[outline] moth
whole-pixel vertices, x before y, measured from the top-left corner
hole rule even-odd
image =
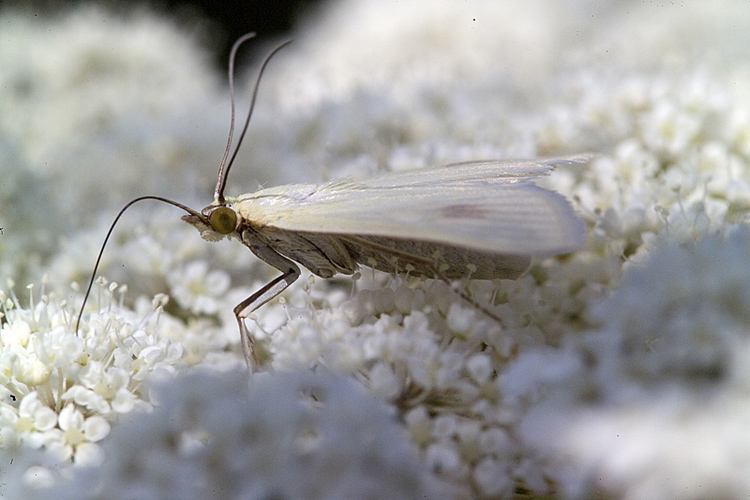
[[[585,225],[562,195],[535,185],[531,180],[547,174],[560,165],[587,162],[590,154],[538,160],[498,160],[465,162],[439,167],[387,173],[362,179],[345,178],[322,184],[294,184],[270,188],[234,197],[224,195],[227,177],[248,126],[257,95],[260,78],[270,58],[289,42],[279,45],[262,62],[254,88],[248,116],[231,159],[227,162],[231,148],[235,114],[234,105],[233,70],[236,52],[242,43],[252,37],[252,33],[237,39],[230,54],[229,77],[231,104],[231,123],[228,143],[219,167],[213,202],[199,212],[177,202],[157,196],[139,197],[126,204],[116,217],[102,245],[103,250],[119,218],[134,203],[148,199],[165,202],[188,212],[181,219],[196,227],[204,240],[236,239],[263,261],[279,270],[280,275],[237,305],[233,310],[239,327],[244,355],[250,369],[260,365],[253,349],[253,341],[244,321],[251,313],[281,293],[300,277],[300,264],[319,277],[330,278],[338,274],[353,275],[361,265],[388,272],[406,272],[413,276],[441,279],[447,283],[459,278],[483,279],[516,278],[528,268],[532,257],[566,253],[581,247],[585,238]],[[461,290],[458,294],[493,318],[500,319]],[[102,255],[100,251],[84,300],[88,297]]]

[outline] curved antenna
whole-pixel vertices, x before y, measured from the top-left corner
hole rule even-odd
[[[221,180],[224,169],[231,147],[233,137],[235,118],[234,79],[234,68],[236,53],[242,43],[256,36],[255,32],[251,32],[244,35],[235,41],[231,49],[229,59],[228,79],[229,83],[230,99],[231,112],[230,117],[230,128],[227,143],[219,168],[218,176]],[[220,193],[218,183],[215,192],[215,200],[219,201],[224,204],[223,193],[223,187]]]
[[[229,138],[223,158],[219,168],[216,188],[214,198],[219,205],[224,205],[225,201],[223,193],[226,185],[227,176],[230,169],[234,162],[246,133],[254,108],[258,92],[260,80],[270,59],[281,49],[290,44],[292,40],[285,41],[273,49],[265,58],[262,63],[254,86],[250,105],[246,120],[233,153],[228,163],[226,161],[231,145],[234,126],[235,107],[234,96],[234,85],[233,76],[236,53],[240,45],[245,41],[255,36],[255,33],[250,33],[238,39],[233,46],[230,54],[229,67],[229,78],[231,109],[231,122]]]
[[[201,214],[194,210],[178,202],[157,196],[143,196],[132,200],[123,207],[115,218],[108,231],[100,250],[87,288],[84,297],[76,322],[75,331],[77,334],[85,305],[90,294],[103,253],[105,247],[113,231],[116,224],[127,209],[134,204],[143,200],[157,200],[174,206],[182,209],[192,215],[200,218]]]

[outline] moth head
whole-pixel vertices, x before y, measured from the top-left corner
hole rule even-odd
[[[182,220],[184,220],[198,229],[203,239],[210,241],[219,241],[228,235],[232,234],[239,228],[240,218],[236,212],[231,208],[225,205],[210,205],[202,210],[199,215],[188,215],[182,216]]]

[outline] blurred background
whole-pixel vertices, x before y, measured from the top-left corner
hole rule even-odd
[[[240,2],[212,1],[208,0],[180,1],[130,1],[126,2],[111,0],[88,1],[72,0],[0,0],[0,7],[14,7],[27,9],[41,15],[47,15],[68,10],[74,6],[82,4],[98,4],[116,11],[119,6],[127,6],[128,11],[140,5],[189,26],[198,27],[210,33],[205,41],[214,51],[214,65],[225,68],[232,42],[244,34],[251,31],[256,32],[260,41],[266,41],[283,35],[291,31],[296,20],[315,13],[325,2],[321,0],[247,0]],[[247,62],[263,44],[259,43],[245,48],[239,56],[240,63]]]

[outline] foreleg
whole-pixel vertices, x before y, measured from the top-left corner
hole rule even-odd
[[[251,313],[281,293],[300,276],[300,269],[295,263],[279,254],[268,246],[252,246],[248,245],[255,255],[265,262],[284,273],[241,302],[233,309],[240,331],[243,354],[249,369],[251,373],[261,365],[255,352],[253,339],[244,321]]]

